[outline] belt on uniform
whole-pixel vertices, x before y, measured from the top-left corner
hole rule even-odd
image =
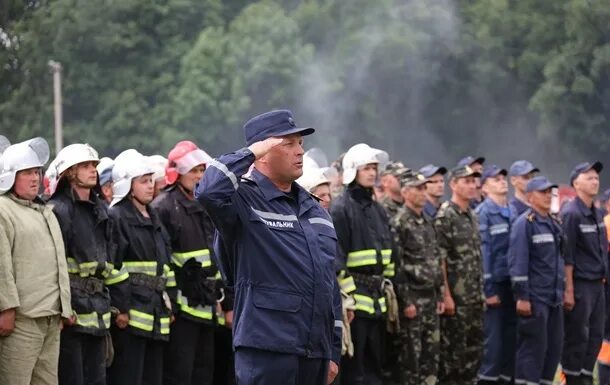
[[[352,277],[353,277],[357,287],[362,287],[362,286],[366,287],[373,292],[382,290],[384,281],[384,277],[380,275],[370,275],[358,273],[350,273]]]
[[[130,282],[135,285],[138,285],[146,287],[159,292],[163,292],[166,287],[167,280],[165,277],[153,276],[145,274],[139,273],[130,273],[129,278]]]
[[[98,278],[92,277],[88,277],[84,278],[74,274],[70,274],[70,286],[75,289],[79,289],[91,294],[100,293],[104,293],[104,281]]]

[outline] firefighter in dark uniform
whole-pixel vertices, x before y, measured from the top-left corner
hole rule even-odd
[[[557,187],[542,176],[536,176],[528,182],[526,189],[531,208],[527,210],[513,222],[510,235],[508,265],[516,301],[517,321],[517,348],[515,362],[515,384],[537,384],[552,385],[561,356],[563,341],[563,311],[562,306],[564,290],[564,263],[561,250],[564,239],[563,231],[559,223],[550,213],[552,197],[552,188]]]
[[[112,385],[130,384],[135,385],[161,385],[163,376],[163,356],[166,343],[169,339],[171,310],[171,304],[166,290],[175,290],[176,285],[175,276],[169,267],[170,259],[170,251],[169,238],[156,212],[150,205],[153,199],[154,185],[152,178],[153,169],[148,158],[131,149],[123,152],[115,160],[113,171],[113,199],[109,213],[114,225],[117,244],[116,263],[129,272],[129,289],[126,295],[115,300],[124,304],[119,309],[123,308],[127,311],[118,316],[125,321],[117,322],[117,327],[112,330],[115,353],[114,360],[110,370],[110,380]]]
[[[247,147],[211,161],[197,189],[196,195],[203,204],[217,229],[214,246],[216,261],[227,286],[234,288],[235,298],[234,339],[236,376],[239,385],[261,384],[272,385],[298,384],[303,385],[323,385],[331,382],[337,374],[341,351],[342,319],[341,298],[334,267],[337,244],[334,226],[328,214],[313,196],[294,181],[303,173],[303,136],[314,133],[314,128],[298,128],[289,110],[275,110],[252,118],[244,125]],[[242,177],[253,166],[249,176]]]
[[[565,316],[565,329],[564,348],[561,362],[567,385],[591,385],[593,381],[593,371],[597,357],[602,344],[604,333],[605,298],[604,285],[607,275],[607,249],[608,241],[602,211],[594,205],[594,200],[599,191],[599,174],[603,165],[599,162],[590,163],[586,162],[576,166],[570,176],[570,182],[576,191],[577,196],[562,207],[561,214],[562,226],[567,239],[564,255],[566,270],[566,290],[564,298]]]
[[[539,171],[532,163],[526,160],[516,160],[511,166],[509,170],[510,182],[514,189],[514,196],[509,200],[509,205],[511,212],[511,220],[514,220],[529,208],[525,191],[527,184]]]
[[[386,321],[386,315],[388,307],[384,293],[385,277],[392,277],[394,273],[394,265],[392,259],[392,236],[388,219],[383,207],[373,200],[373,189],[377,176],[377,169],[380,162],[387,160],[387,153],[370,147],[365,144],[358,144],[349,149],[343,159],[343,183],[347,185],[345,193],[334,201],[330,210],[337,233],[339,245],[338,263],[354,278],[356,289],[354,296],[356,303],[356,314],[351,326],[354,349],[354,357],[345,361],[343,380],[345,384],[381,384]]]
[[[111,322],[111,301],[109,286],[116,290],[124,290],[128,274],[124,269],[120,271],[114,268],[113,261],[116,247],[111,238],[111,225],[105,204],[97,194],[98,177],[96,166],[99,160],[97,152],[87,144],[72,144],[62,149],[53,163],[59,178],[55,191],[51,191],[50,203],[60,225],[65,246],[70,280],[72,306],[76,319],[74,325],[65,325],[61,334],[59,369],[59,383],[67,385],[106,385],[106,368],[107,338]]]
[[[194,197],[194,188],[203,175],[206,163],[212,158],[190,141],[181,141],[169,152],[165,176],[167,185],[155,199],[151,205],[157,212],[170,237],[172,253],[171,267],[175,274],[177,285],[176,295],[171,298],[176,318],[171,327],[171,337],[165,356],[164,385],[188,385],[192,384],[211,385],[213,381],[214,357],[214,337],[216,318],[217,285],[215,276],[218,270],[212,262],[211,253],[214,229],[204,208]]]

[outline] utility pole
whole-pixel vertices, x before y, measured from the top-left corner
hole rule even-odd
[[[53,74],[54,102],[54,110],[55,132],[55,140],[56,154],[63,148],[63,126],[62,103],[62,95],[61,82],[62,64],[53,60],[49,60],[48,64]]]

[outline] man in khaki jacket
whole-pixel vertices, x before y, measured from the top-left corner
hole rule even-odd
[[[41,180],[41,169],[49,157],[48,144],[41,137],[7,147],[0,159],[0,385],[54,385],[58,383],[57,375],[61,316],[68,322],[73,321],[70,299],[70,287],[62,235],[56,217],[38,196]]]

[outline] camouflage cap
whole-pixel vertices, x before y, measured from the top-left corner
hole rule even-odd
[[[462,165],[464,166],[459,166],[452,169],[449,174],[450,179],[463,178],[472,176],[477,177],[481,177],[481,174],[472,169],[469,165]]]
[[[429,182],[428,180],[421,172],[410,170],[401,176],[400,181],[402,187],[417,187]]]
[[[401,162],[397,161],[399,162],[390,162],[386,165],[385,169],[381,172],[380,176],[388,175],[392,175],[399,179],[401,179],[404,174],[411,171],[411,169],[407,167]]]

